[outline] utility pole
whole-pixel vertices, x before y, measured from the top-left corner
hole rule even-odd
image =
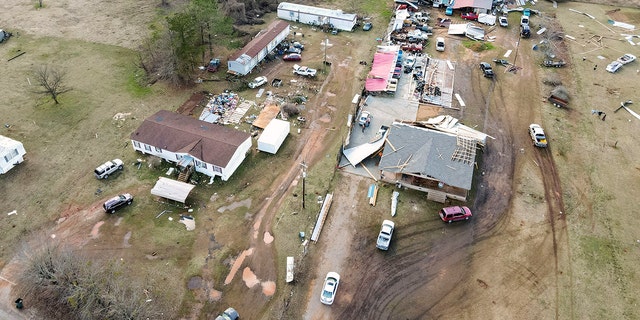
[[[305,188],[306,172],[307,166],[304,161],[301,163],[302,171],[302,183],[303,181],[302,188],[302,208],[305,209],[305,194],[306,192]]]
[[[328,43],[328,38],[325,34],[324,50],[323,67],[323,73],[327,74],[326,73],[326,66],[327,64],[326,55]]]

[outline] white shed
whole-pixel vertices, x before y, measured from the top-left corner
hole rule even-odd
[[[0,174],[4,174],[18,164],[24,161],[23,155],[27,154],[22,143],[16,140],[0,135]]]
[[[290,124],[289,122],[277,119],[272,119],[266,127],[258,140],[258,150],[271,153],[276,154],[278,150],[286,138],[290,131]]]
[[[282,2],[278,5],[277,12],[277,16],[281,19],[300,23],[320,26],[327,24],[332,26],[337,29],[352,32],[357,22],[357,15],[353,14],[343,13],[342,10],[335,10],[310,6],[286,2]]]

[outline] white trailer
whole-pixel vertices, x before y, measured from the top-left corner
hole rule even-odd
[[[276,154],[278,150],[286,138],[290,131],[290,124],[289,122],[277,119],[272,119],[269,123],[265,128],[258,140],[258,150],[266,152],[273,154]]]
[[[343,13],[342,10],[335,10],[298,4],[285,2],[281,2],[278,6],[277,11],[278,18],[285,20],[306,24],[320,26],[325,25],[329,25],[336,29],[352,32],[357,22],[357,15],[353,14]]]
[[[16,140],[0,135],[0,174],[6,173],[15,166],[23,162],[24,160],[23,156],[27,153],[26,152],[22,143]]]

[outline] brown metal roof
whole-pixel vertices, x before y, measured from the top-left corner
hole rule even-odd
[[[244,54],[248,55],[250,57],[255,57],[263,49],[284,30],[286,29],[289,24],[286,22],[281,20],[277,20],[272,22],[263,33],[253,39],[246,45],[241,49],[235,52],[230,58],[230,60],[235,60],[239,57]]]
[[[253,122],[252,125],[259,128],[264,129],[269,123],[272,120],[277,116],[280,111],[280,107],[274,103],[268,103],[263,109],[258,116]]]
[[[187,153],[205,162],[221,167],[226,167],[239,146],[248,139],[250,139],[250,134],[223,126],[202,121],[189,116],[182,115],[169,111],[161,110],[144,120],[142,124],[129,136],[132,140],[173,152]]]

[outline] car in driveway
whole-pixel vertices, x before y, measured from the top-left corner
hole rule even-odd
[[[296,64],[295,64],[293,68],[293,73],[302,76],[311,77],[315,77],[317,73],[317,70],[306,66],[300,66]]]
[[[292,46],[295,48],[300,49],[298,50],[304,51],[304,45],[301,43],[297,41],[293,42]]]
[[[234,308],[230,307],[229,307],[221,314],[214,319],[217,320],[235,320],[239,319],[239,315],[237,311]]]
[[[254,80],[248,83],[248,87],[254,89],[252,88],[257,88],[267,83],[267,77],[263,76],[261,76],[254,79]]]
[[[491,78],[495,77],[494,76],[494,73],[490,64],[486,62],[481,62],[480,65],[480,69],[482,70],[484,77]]]
[[[104,179],[108,178],[109,175],[117,171],[118,170],[122,170],[123,168],[123,161],[119,159],[113,159],[115,160],[108,161],[94,169],[94,175],[99,179]]]
[[[301,54],[291,53],[292,54],[287,54],[283,56],[283,60],[286,61],[301,61]]]
[[[625,54],[616,60],[619,62],[624,65],[625,65],[632,62],[636,60],[637,57],[635,55],[626,53],[628,54]]]
[[[393,221],[388,220],[384,220],[382,224],[382,226],[377,239],[376,246],[379,249],[384,250],[388,250],[394,230],[395,225]]]
[[[469,208],[465,206],[453,206],[451,207],[447,207],[443,208],[439,211],[439,215],[442,221],[449,223],[456,221],[467,220],[473,216]]]
[[[296,54],[301,54],[302,49],[295,47],[293,45],[288,48],[287,47],[286,53],[289,54],[293,53]]]
[[[323,304],[329,305],[333,304],[340,280],[340,275],[335,272],[329,272],[326,276],[323,284],[322,291],[320,299]]]
[[[531,137],[533,141],[534,146],[539,147],[543,147],[541,148],[547,147],[547,139],[543,129],[540,125],[536,124],[530,124],[529,128],[529,132]]]
[[[358,124],[361,126],[367,127],[370,125],[371,117],[370,112],[366,111],[362,111],[358,119]]]
[[[370,31],[372,28],[372,23],[370,22],[366,22],[363,27],[363,30],[366,31]]]
[[[133,200],[133,196],[132,195],[128,193],[124,193],[109,199],[103,204],[103,209],[108,213],[114,213],[120,208],[131,204]]]
[[[404,73],[408,73],[412,72],[416,61],[415,56],[411,55],[406,57],[403,63]]]
[[[454,15],[453,14],[453,7],[449,6],[447,7],[446,7],[445,11],[445,15],[450,16]]]
[[[503,16],[499,16],[501,17],[498,17],[499,25],[502,27],[508,27],[508,21],[507,17]]]
[[[607,71],[611,73],[614,73],[618,71],[623,65],[621,62],[617,61],[614,61],[607,65],[606,70]]]
[[[463,13],[461,14],[461,18],[465,20],[471,20],[473,21],[478,20],[478,14],[477,14],[473,12],[466,12],[468,13]]]

